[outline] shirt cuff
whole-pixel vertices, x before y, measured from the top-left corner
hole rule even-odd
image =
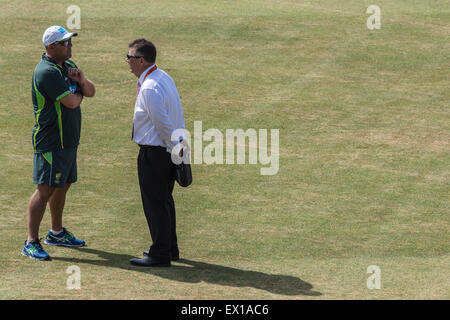
[[[68,89],[67,91],[63,93],[59,96],[56,98],[56,101],[60,100],[62,98],[71,93],[70,89],[69,91]]]

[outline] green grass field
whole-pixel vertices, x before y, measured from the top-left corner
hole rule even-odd
[[[445,0],[409,0],[203,1],[84,1],[0,1],[0,299],[449,299],[450,233],[449,215],[450,67],[450,2]],[[147,269],[130,266],[129,258],[139,257],[151,242],[141,205],[136,168],[137,146],[129,140],[137,82],[124,60],[129,43],[140,36],[152,40],[158,48],[157,64],[174,78],[180,93],[187,128],[193,132],[194,121],[202,121],[203,129],[280,129],[280,167],[277,175],[260,176],[261,165],[193,165],[194,184],[186,190],[179,187],[174,192],[181,260],[166,269]],[[27,204],[35,188],[32,182],[32,157],[31,132],[34,122],[31,100],[31,75],[43,52],[42,34],[49,25],[67,26],[67,6],[74,4],[81,8],[81,28],[73,43],[73,59],[97,87],[96,97],[82,102],[83,124],[78,164],[78,182],[69,190],[64,216],[65,226],[88,243],[88,248],[74,249],[45,247],[53,259],[48,262],[34,261],[20,255],[27,230]],[[374,4],[381,8],[381,30],[369,30],[366,25],[368,6]],[[73,264],[81,269],[81,290],[68,290],[66,269]],[[381,289],[369,290],[366,285],[368,265],[380,266]],[[48,210],[39,231],[43,237],[51,225]]]

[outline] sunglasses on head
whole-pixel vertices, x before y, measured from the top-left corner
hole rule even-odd
[[[67,40],[59,41],[54,42],[54,44],[59,44],[66,47],[70,44],[71,44],[71,39]]]
[[[126,58],[129,59],[133,58],[138,59],[136,58],[141,58],[144,56],[134,56],[127,54],[126,53]]]

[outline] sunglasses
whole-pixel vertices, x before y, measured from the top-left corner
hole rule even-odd
[[[143,56],[134,56],[127,54],[126,53],[126,58],[129,59],[135,58],[135,59],[139,58],[143,58]]]
[[[53,44],[59,44],[66,47],[70,44],[71,44],[71,39],[67,40],[61,41],[58,41]]]

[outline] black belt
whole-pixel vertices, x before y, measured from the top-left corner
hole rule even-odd
[[[161,146],[145,145],[140,145],[138,146],[142,149],[159,149],[161,148],[165,150],[166,148]]]

